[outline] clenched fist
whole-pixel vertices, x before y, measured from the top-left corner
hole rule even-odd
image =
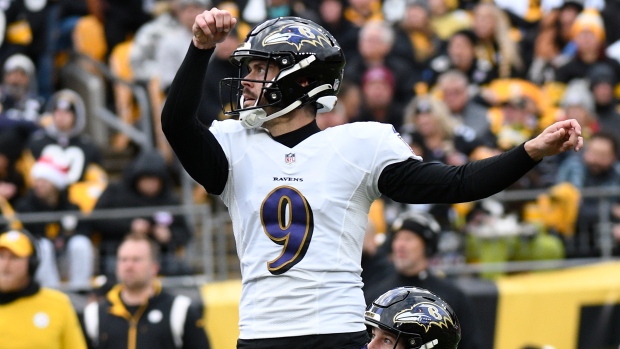
[[[205,11],[197,16],[193,25],[193,42],[196,47],[200,49],[209,49],[215,47],[216,44],[223,41],[231,30],[236,24],[236,19],[227,11],[213,8],[210,10]]]

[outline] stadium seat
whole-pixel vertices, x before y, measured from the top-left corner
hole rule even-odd
[[[114,83],[113,89],[116,113],[124,122],[131,125],[136,122],[139,114],[138,108],[134,100],[131,88],[125,84],[121,83]],[[109,57],[109,66],[114,77],[118,78],[127,82],[133,82],[133,74],[130,63],[130,52],[132,44],[132,40],[127,40],[115,46],[112,50]],[[117,133],[111,143],[114,150],[120,151],[126,149],[129,143],[129,138],[121,133]]]
[[[103,24],[93,15],[88,15],[81,18],[77,23],[74,29],[73,36],[73,45],[76,52],[80,53],[100,62],[103,62],[107,49],[107,45],[104,32]]]

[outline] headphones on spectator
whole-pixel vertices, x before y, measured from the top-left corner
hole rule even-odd
[[[24,228],[18,229],[10,229],[4,232],[0,235],[6,234],[10,232],[15,231],[20,233],[27,237],[33,249],[33,253],[28,260],[28,272],[30,277],[33,277],[40,263],[40,259],[41,253],[39,243],[36,237]]]
[[[420,211],[406,211],[397,216],[391,227],[392,235],[401,230],[408,230],[420,236],[424,240],[425,246],[425,254],[427,258],[433,256],[438,250],[439,235],[441,230],[441,228],[439,224],[431,214]]]

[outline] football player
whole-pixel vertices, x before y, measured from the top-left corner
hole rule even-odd
[[[546,129],[537,137],[501,155],[458,167],[422,162],[390,125],[372,122],[352,123],[321,130],[316,123],[315,114],[333,109],[341,82],[346,58],[333,36],[314,22],[296,17],[281,17],[268,20],[251,30],[243,43],[231,55],[230,61],[239,68],[239,77],[222,80],[237,94],[221,101],[230,119],[204,126],[197,115],[201,98],[217,98],[204,95],[201,89],[209,60],[217,43],[222,42],[237,22],[229,12],[215,8],[196,16],[192,42],[171,86],[162,114],[162,129],[186,171],[211,194],[220,196],[230,211],[242,275],[238,348],[321,348],[360,349],[368,342],[363,317],[365,302],[362,289],[360,260],[370,204],[381,195],[406,203],[457,202],[477,200],[501,191],[530,170],[545,156],[582,147],[579,124],[573,120],[559,122]]]
[[[456,349],[461,337],[461,331],[458,319],[451,307],[439,297],[426,289],[414,287],[400,287],[391,290],[380,296],[369,305],[365,314],[365,322],[371,333],[371,338],[367,349]]]

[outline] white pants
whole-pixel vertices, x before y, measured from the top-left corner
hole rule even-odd
[[[94,253],[92,243],[88,237],[81,235],[75,235],[68,239],[65,252],[66,264],[66,273],[68,277],[69,285],[70,289],[89,289],[91,286],[91,280],[94,270]],[[39,239],[40,253],[40,264],[35,274],[35,278],[42,286],[56,288],[60,287],[60,276],[59,267],[56,259],[54,247],[51,241],[46,238]]]

